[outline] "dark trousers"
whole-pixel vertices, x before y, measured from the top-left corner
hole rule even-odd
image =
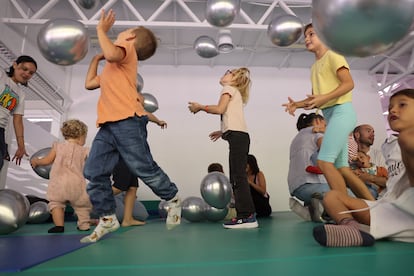
[[[7,151],[7,146],[5,140],[5,130],[4,128],[0,128],[0,170],[1,170],[4,164],[4,158],[6,157]]]
[[[255,213],[255,207],[251,195],[249,185],[247,181],[247,175],[246,171],[247,163],[247,157],[249,152],[250,140],[248,133],[237,131],[226,131],[223,136],[223,139],[227,140],[229,144],[229,154],[230,176],[230,181],[232,185],[235,201],[235,206],[237,213],[237,218],[245,218],[254,213]]]

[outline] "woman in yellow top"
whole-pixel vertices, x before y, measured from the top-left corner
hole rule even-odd
[[[327,126],[318,157],[318,165],[324,174],[331,189],[340,191],[346,194],[346,182],[358,197],[375,200],[362,181],[355,176],[349,167],[348,160],[348,148],[347,144],[349,134],[355,126],[356,122],[356,114],[352,104],[352,91],[354,84],[348,64],[344,57],[330,50],[320,41],[311,24],[304,27],[305,43],[308,51],[313,52],[316,60],[311,69],[312,95],[308,95],[303,101],[295,101],[289,97],[289,102],[283,105],[292,116],[298,107],[308,110],[316,108],[322,110],[324,116],[327,122]]]

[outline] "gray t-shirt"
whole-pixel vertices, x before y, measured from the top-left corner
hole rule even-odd
[[[315,165],[311,161],[311,156],[318,151],[317,141],[324,135],[320,133],[313,133],[312,126],[300,130],[298,134],[294,138],[290,146],[290,159],[288,177],[288,182],[289,192],[292,194],[294,190],[306,183],[327,183],[327,181],[322,174],[318,174],[310,173],[306,172],[306,167],[310,165]]]
[[[25,96],[23,91],[21,87],[17,84],[10,78],[7,75],[4,71],[0,70],[0,128],[7,128],[9,119],[11,114],[19,114],[24,115],[24,102]]]

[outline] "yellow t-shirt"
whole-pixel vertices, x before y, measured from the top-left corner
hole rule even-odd
[[[332,91],[339,86],[340,82],[337,76],[337,70],[343,67],[347,68],[349,71],[349,65],[344,57],[330,50],[328,50],[321,59],[317,60],[311,67],[311,76],[313,95],[319,95],[326,94]],[[338,98],[331,100],[319,108],[322,109],[338,104],[342,104],[346,102],[352,102],[352,91],[350,91]]]
[[[125,49],[126,54],[123,60],[114,63],[106,62],[101,74],[98,78],[100,85],[101,93],[98,101],[97,110],[98,115],[97,122],[97,127],[107,122],[113,122],[122,120],[136,115],[141,116],[146,114],[143,105],[139,100],[136,86],[138,61],[136,51],[133,44],[133,41],[122,41],[116,40],[114,44]]]

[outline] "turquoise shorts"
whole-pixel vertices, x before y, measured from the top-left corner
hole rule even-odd
[[[348,158],[348,135],[352,132],[356,125],[356,113],[351,102],[347,102],[347,103],[335,105],[322,110],[324,116],[327,124],[320,150],[318,156],[318,160],[320,160],[334,164],[336,168],[349,167]]]

